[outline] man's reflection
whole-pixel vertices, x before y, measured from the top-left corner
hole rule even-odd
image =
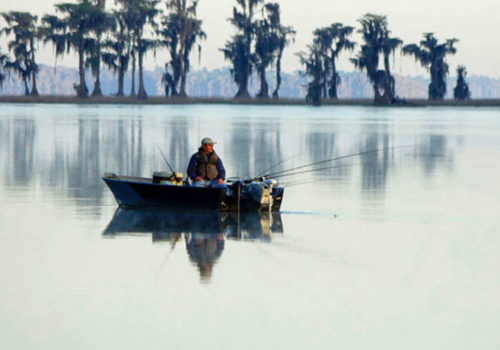
[[[208,280],[211,278],[213,266],[217,259],[221,256],[224,246],[225,238],[223,234],[213,234],[209,235],[203,234],[186,234],[185,237],[186,247],[190,260],[199,267],[200,277],[203,280]]]
[[[153,242],[170,242],[172,251],[183,238],[185,240],[186,248],[190,261],[198,268],[201,281],[210,281],[214,265],[220,258],[224,249],[225,239],[271,241],[273,233],[283,233],[280,213],[224,213],[209,211],[194,211],[186,212],[177,210],[153,209],[128,210],[119,208],[103,233],[103,236],[108,237],[151,234]]]

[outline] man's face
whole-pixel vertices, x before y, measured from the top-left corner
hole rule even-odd
[[[202,146],[202,147],[205,153],[212,153],[213,151],[213,144],[205,144],[203,145]]]

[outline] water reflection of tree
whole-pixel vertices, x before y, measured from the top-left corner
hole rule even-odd
[[[37,129],[40,127],[36,121],[28,119],[9,119],[0,123],[1,129],[0,145],[3,159],[2,174],[3,180],[7,186],[29,186],[35,178],[48,189],[62,193],[71,198],[93,200],[98,205],[104,194],[105,188],[100,178],[103,172],[108,171],[130,174],[140,174],[144,164],[144,149],[143,128],[141,120],[120,120],[108,128],[109,122],[103,127],[104,121],[97,119],[87,119],[83,116],[78,119],[77,128],[69,127],[63,123],[52,126],[45,138],[36,144]]]
[[[387,176],[390,165],[390,159],[395,149],[389,149],[390,145],[389,136],[387,133],[372,133],[367,135],[365,141],[360,143],[359,153],[369,150],[382,150],[379,152],[375,152],[367,153],[361,156],[361,165],[362,187],[363,191],[384,190],[387,182]]]
[[[228,169],[233,169],[233,173],[228,173],[228,176],[249,176],[254,171],[250,163],[252,139],[251,128],[251,121],[247,118],[243,121],[236,119],[231,122],[231,131],[230,144],[233,151],[226,155],[227,161],[225,162]]]
[[[417,140],[414,147],[397,148],[403,144],[395,144],[391,141],[392,137],[387,133],[372,133],[367,136],[365,142],[361,143],[360,147],[360,151],[381,149],[383,151],[365,154],[361,158],[362,182],[363,190],[369,191],[385,189],[387,182],[388,173],[397,163],[394,156],[395,152],[403,154],[403,159],[410,157],[416,163],[420,162],[423,166],[425,175],[429,177],[435,172],[435,170],[444,164],[453,167],[454,159],[454,150],[449,148],[446,136],[433,134],[426,135]]]
[[[3,123],[1,139],[1,148],[5,153],[6,164],[3,167],[5,172],[3,177],[6,185],[11,186],[27,186],[32,182],[36,175],[35,168],[35,158],[34,154],[35,150],[36,134],[36,125],[35,121],[27,119],[18,119],[14,120],[10,119]]]
[[[190,143],[189,132],[189,127],[188,120],[184,118],[184,119],[175,120],[170,122],[165,125],[164,138],[166,141],[166,145],[168,152],[168,160],[176,171],[184,172],[187,168],[188,162],[191,154],[197,151],[195,150],[190,150],[189,147]],[[162,158],[161,162],[163,167],[167,167]]]
[[[253,159],[249,159],[250,166],[254,167],[251,175],[256,175],[277,163],[284,160],[285,155],[283,153],[281,142],[281,126],[279,121],[275,121],[271,122],[267,122],[265,128],[261,127],[256,127],[253,133],[253,144],[258,145],[258,147],[253,147]]]
[[[443,135],[430,134],[424,138],[420,144],[416,154],[421,160],[424,169],[424,173],[428,176],[431,176],[440,165],[445,164],[452,166],[453,167],[455,155],[453,151],[449,149],[448,144],[447,137]]]
[[[329,159],[333,158],[336,152],[336,137],[335,133],[321,132],[311,132],[306,135],[306,143],[309,153],[311,162],[317,162],[322,160]]]
[[[188,118],[167,118],[159,127],[155,124],[146,124],[139,114],[133,118],[111,119],[90,117],[85,112],[73,123],[73,119],[65,119],[49,121],[25,118],[4,118],[0,123],[0,160],[2,180],[7,186],[34,186],[35,181],[46,189],[61,193],[69,198],[86,199],[99,204],[108,193],[99,177],[106,171],[139,176],[151,176],[151,170],[166,169],[165,165],[154,144],[157,140],[169,160],[176,169],[183,169],[194,150],[189,146],[200,141],[192,139],[193,120]],[[373,124],[366,125],[361,131],[340,144],[338,139],[341,134],[324,130],[302,130],[292,138],[279,118],[267,120],[256,118],[232,118],[225,127],[229,134],[217,147],[224,150],[223,158],[229,175],[248,176],[253,175],[287,158],[303,152],[304,156],[296,160],[298,165],[325,160],[348,153],[379,149],[384,151],[370,153],[343,163],[361,164],[361,176],[362,190],[366,192],[383,191],[387,184],[389,171],[406,158],[422,165],[425,176],[430,176],[442,166],[453,167],[455,152],[446,135],[437,133],[421,133],[408,141],[395,141],[396,135],[389,132],[385,124],[373,130]],[[306,176],[313,178],[345,178],[352,177],[354,167],[345,166]],[[390,149],[401,144],[415,144],[414,148]],[[158,131],[162,137],[158,140],[149,136]],[[153,157],[157,160],[152,169],[150,163],[145,162]],[[286,162],[281,168],[290,167],[291,162]],[[292,182],[297,179],[283,178]],[[394,154],[402,156],[395,159]],[[89,205],[87,200],[82,205]]]
[[[95,180],[99,179],[100,173],[99,161],[101,152],[101,141],[99,135],[100,127],[100,123],[97,119],[86,120],[81,118],[78,122],[78,133],[76,154],[73,155],[68,163],[67,181],[69,189],[72,189],[72,195],[76,198],[90,198],[98,200],[102,197],[102,186]]]
[[[241,177],[254,176],[282,160],[284,157],[281,144],[281,126],[279,121],[253,121],[249,119],[245,119],[245,121],[237,120],[233,121],[231,127],[230,149],[232,149],[231,153],[227,155],[228,160],[234,173],[228,175]]]
[[[309,159],[308,162],[312,163],[321,162],[328,159],[332,159],[343,155],[337,145],[337,135],[333,132],[322,132],[314,131],[306,134],[306,145],[308,152]],[[331,166],[331,168],[323,170],[315,174],[308,175],[308,177],[316,176],[322,179],[343,179],[348,177],[352,170],[352,166],[348,166],[352,160],[348,160],[342,161],[321,164],[320,168]]]

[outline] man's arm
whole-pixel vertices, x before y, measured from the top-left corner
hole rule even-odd
[[[220,157],[219,157],[217,162],[216,165],[216,166],[218,170],[219,174],[218,178],[224,180],[225,180],[226,176],[226,172],[222,161]]]
[[[192,179],[194,181],[196,178],[196,164],[195,155],[193,155],[190,160],[188,166],[187,171],[188,177]]]

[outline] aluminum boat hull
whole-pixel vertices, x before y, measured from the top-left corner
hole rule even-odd
[[[123,176],[111,174],[107,174],[102,178],[111,191],[120,207],[129,208],[151,207],[190,208],[226,211],[279,211],[283,195],[284,189],[277,187],[272,190],[272,200],[266,203],[257,201],[250,196],[243,193],[238,194],[238,189],[234,186],[226,188],[204,188],[188,186],[184,185],[180,186],[154,183],[152,178],[146,178]]]

